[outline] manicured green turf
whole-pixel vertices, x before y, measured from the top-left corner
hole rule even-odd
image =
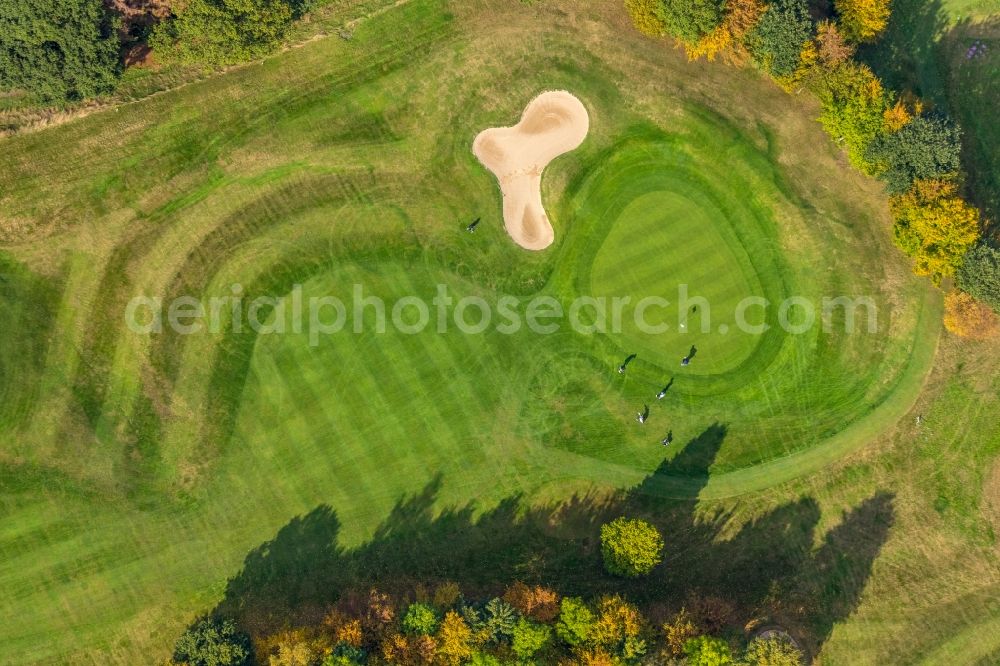
[[[341,545],[362,542],[400,499],[441,476],[440,506],[491,505],[505,498],[563,499],[574,489],[629,487],[658,467],[666,453],[658,441],[672,429],[676,451],[717,422],[729,428],[703,496],[737,496],[816,474],[877,437],[907,413],[921,388],[938,340],[938,300],[890,248],[879,194],[841,165],[817,125],[778,90],[744,73],[667,60],[660,49],[594,9],[507,7],[415,0],[360,25],[351,41],[327,39],[170,94],[7,142],[0,180],[4,248],[20,286],[2,293],[1,312],[44,338],[10,337],[0,342],[6,410],[2,410],[0,584],[0,662],[97,660],[139,663],[162,657],[184,622],[213,604],[245,555],[296,515],[329,503],[342,521]],[[550,296],[565,307],[581,295],[676,298],[679,283],[711,302],[711,328],[702,307],[680,331],[677,310],[654,311],[671,329],[650,335],[627,320],[621,333],[573,333],[340,333],[311,346],[307,332],[258,337],[247,330],[147,337],[125,329],[124,308],[133,295],[225,297],[238,282],[246,296],[288,297],[297,283],[305,296],[348,296],[356,283],[391,303],[403,296],[433,297],[440,283],[455,297]],[[471,155],[471,140],[481,128],[511,124],[534,94],[554,87],[574,91],[591,111],[592,134],[580,149],[553,164],[543,184],[558,243],[548,252],[529,255],[503,233],[497,185]],[[781,330],[775,308],[750,312],[750,321],[772,326],[761,336],[736,330],[734,310],[743,297],[820,299],[869,295],[878,307],[878,330],[813,327],[799,336]],[[702,477],[669,479],[662,494],[684,496],[704,483]],[[623,378],[614,369],[630,352],[640,355]],[[464,223],[481,214],[485,221],[475,236],[463,232]],[[645,428],[633,421],[644,402],[654,409]],[[27,292],[38,293],[39,314],[21,307]],[[692,344],[699,349],[690,368],[678,364]],[[664,401],[653,397],[673,376],[675,381]]]

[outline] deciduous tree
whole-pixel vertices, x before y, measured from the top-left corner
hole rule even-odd
[[[516,583],[508,588],[503,597],[504,601],[510,604],[524,615],[529,617],[539,622],[547,623],[553,621],[558,615],[560,611],[560,597],[554,590],[537,585],[532,587],[520,582]]]
[[[993,307],[1000,314],[1000,250],[983,243],[979,243],[966,254],[958,271],[957,276],[958,283],[962,290]]]
[[[666,35],[666,28],[662,16],[662,7],[661,0],[625,0],[625,6],[638,30],[644,34],[651,36],[658,37]]]
[[[816,41],[819,60],[827,69],[831,69],[849,60],[853,57],[855,50],[853,46],[847,43],[836,24],[830,21],[823,21],[817,25]]]
[[[174,661],[192,666],[244,666],[250,663],[251,655],[250,640],[247,635],[239,631],[232,620],[206,617],[198,620],[182,634],[175,645],[173,656]]]
[[[511,648],[520,660],[528,660],[548,645],[551,640],[552,631],[550,627],[532,622],[522,617],[516,625],[512,634]]]
[[[822,108],[820,120],[829,135],[846,146],[850,161],[862,171],[870,175],[875,172],[875,167],[868,159],[869,148],[885,130],[884,114],[889,105],[890,100],[881,82],[867,66],[848,61],[834,68],[823,77],[818,90]]]
[[[774,0],[768,7],[748,39],[748,46],[755,61],[766,71],[774,76],[789,76],[798,68],[801,51],[805,42],[812,37],[814,29],[806,0]]]
[[[688,666],[734,666],[735,662],[728,644],[723,640],[706,636],[702,636],[687,640],[685,647],[685,651]]]
[[[870,147],[867,161],[874,166],[891,194],[899,194],[908,190],[915,180],[941,179],[955,176],[961,168],[961,132],[957,126],[946,118],[922,116],[913,119],[896,131],[878,136]]]
[[[437,637],[439,642],[438,655],[443,662],[451,666],[457,666],[464,663],[473,656],[472,637],[472,631],[463,619],[455,611],[448,611],[443,619]]]
[[[761,0],[728,0],[725,5],[725,15],[721,24],[694,44],[686,47],[687,53],[691,60],[703,57],[713,61],[717,56],[722,55],[732,62],[737,63],[745,61],[749,56],[744,43],[747,36],[755,27],[766,9],[766,4]]]
[[[601,527],[601,542],[605,568],[612,574],[625,577],[636,577],[647,574],[661,561],[664,544],[663,539],[655,527],[645,521],[621,517]]]
[[[433,634],[437,629],[439,621],[437,614],[432,607],[424,603],[417,602],[409,605],[402,621],[402,625],[405,631],[410,634],[425,635]]]
[[[664,632],[667,649],[673,657],[681,657],[684,653],[684,646],[689,639],[696,637],[701,633],[693,621],[691,616],[686,609],[682,609],[662,626]]]
[[[58,104],[91,98],[111,92],[116,86],[121,72],[116,20],[99,0],[0,0],[0,91],[23,90],[43,104]]]
[[[747,647],[740,661],[740,666],[801,666],[803,662],[803,654],[793,643],[786,638],[777,636],[766,638],[758,637],[752,640]]]
[[[717,28],[722,22],[724,16],[722,0],[661,0],[660,16],[668,34],[689,45],[693,45]]]
[[[569,646],[578,646],[589,640],[592,631],[595,618],[593,613],[584,601],[579,598],[568,597],[561,600],[559,618],[556,624],[556,635]]]
[[[895,104],[884,112],[885,127],[888,132],[897,132],[907,125],[913,118],[913,117],[903,100],[897,100]]]
[[[621,654],[626,651],[633,652],[645,650],[644,644],[638,645],[645,626],[645,620],[639,609],[617,595],[602,598],[597,605],[597,617],[591,629],[590,638],[592,642],[614,654]]]
[[[285,0],[189,0],[176,10],[173,19],[159,23],[150,39],[150,44],[159,59],[190,64],[223,65],[239,63],[258,58],[270,52],[285,35],[294,18],[301,9],[301,4]]]
[[[835,0],[834,4],[837,11],[840,15],[840,20],[845,34],[849,39],[860,42],[874,40],[886,27],[891,13],[890,0]]]
[[[957,188],[953,183],[935,180],[927,181],[917,180],[910,192],[892,198],[889,204],[895,219],[894,234],[898,245],[909,255],[915,259],[915,272],[920,275],[930,275],[938,282],[942,277],[953,275],[962,262],[963,256],[979,239],[979,211],[957,195]]]
[[[993,338],[1000,334],[1000,317],[986,304],[978,301],[970,295],[961,291],[953,291],[946,296],[945,307],[944,324],[948,331],[959,336],[976,340],[984,340]]]

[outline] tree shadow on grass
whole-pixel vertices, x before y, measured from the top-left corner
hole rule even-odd
[[[348,550],[337,545],[341,526],[335,512],[325,504],[294,520],[246,557],[242,571],[230,581],[215,614],[232,617],[254,635],[266,635],[285,628],[315,623],[346,593],[377,586],[384,591],[406,593],[416,585],[454,580],[471,598],[499,594],[511,582],[543,583],[570,595],[590,596],[621,592],[661,617],[680,608],[692,595],[724,599],[734,607],[722,630],[738,633],[749,620],[778,618],[795,630],[806,649],[815,654],[837,623],[851,614],[859,602],[874,560],[885,541],[893,520],[892,495],[877,494],[846,514],[841,524],[827,533],[819,549],[813,547],[820,510],[813,498],[800,498],[730,530],[733,516],[728,512],[699,513],[698,497],[727,432],[718,424],[706,430],[634,488],[612,496],[578,495],[555,505],[526,507],[521,496],[512,496],[482,513],[472,503],[440,510],[436,506],[443,480],[435,479],[420,492],[399,502],[366,544]],[[627,581],[606,575],[600,562],[599,525],[620,515],[640,516],[659,526],[667,543],[665,563],[641,580]]]
[[[949,22],[941,0],[894,0],[888,26],[877,42],[861,46],[858,55],[861,61],[869,65],[882,80],[888,88],[898,91],[909,90],[924,99],[939,105],[945,103],[944,73],[940,68],[940,44]]]

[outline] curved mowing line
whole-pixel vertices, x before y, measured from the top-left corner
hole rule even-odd
[[[661,475],[646,487],[655,486],[654,495],[673,498],[690,498],[696,495],[701,500],[722,499],[760,491],[819,472],[834,462],[856,452],[883,432],[888,425],[898,422],[910,411],[921,393],[936,354],[941,331],[942,300],[940,295],[927,287],[924,295],[909,362],[894,387],[873,411],[821,443],[806,449],[750,467],[714,475],[710,473],[706,485],[704,477],[697,478]]]

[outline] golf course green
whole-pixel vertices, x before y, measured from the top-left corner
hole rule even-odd
[[[440,507],[474,502],[484,509],[517,494],[526,504],[633,486],[715,423],[728,430],[708,477],[679,475],[650,490],[669,498],[731,498],[815,475],[866,445],[908,413],[922,390],[939,342],[940,297],[892,250],[878,187],[853,173],[805,109],[751,73],[682,62],[592,8],[572,6],[540,23],[525,6],[482,11],[442,0],[411,0],[359,23],[350,41],[329,37],[162,95],[5,141],[0,177],[0,314],[16,334],[0,342],[0,662],[148,663],[164,657],[184,623],[213,605],[246,554],[295,516],[327,503],[340,515],[342,546],[361,544],[400,499],[441,478]],[[423,331],[377,330],[375,310],[366,309],[361,328],[315,337],[308,327],[265,336],[244,325],[186,335],[129,330],[126,312],[134,299],[243,297],[241,315],[256,296],[274,299],[257,315],[275,326],[290,298],[338,298],[349,303],[356,286],[392,305],[410,296],[430,303],[442,287],[454,300],[549,297],[568,312],[577,298],[629,298],[620,330],[499,331],[438,330],[435,310]],[[497,182],[471,154],[472,139],[484,128],[513,125],[529,100],[544,90],[569,90],[587,106],[592,126],[584,145],[548,166],[541,191],[556,233],[554,246],[538,254],[518,248],[505,233]],[[822,322],[822,303],[839,297],[868,299],[851,328],[844,308]],[[631,306],[651,296],[671,303],[647,310],[647,326],[637,325]],[[800,332],[804,308],[779,309],[791,297],[814,306],[818,320]],[[616,369],[629,354],[638,354],[623,375]],[[634,417],[646,404],[651,414],[643,426]],[[464,227],[477,216],[484,220],[472,235]],[[692,302],[679,311],[681,285]]]

